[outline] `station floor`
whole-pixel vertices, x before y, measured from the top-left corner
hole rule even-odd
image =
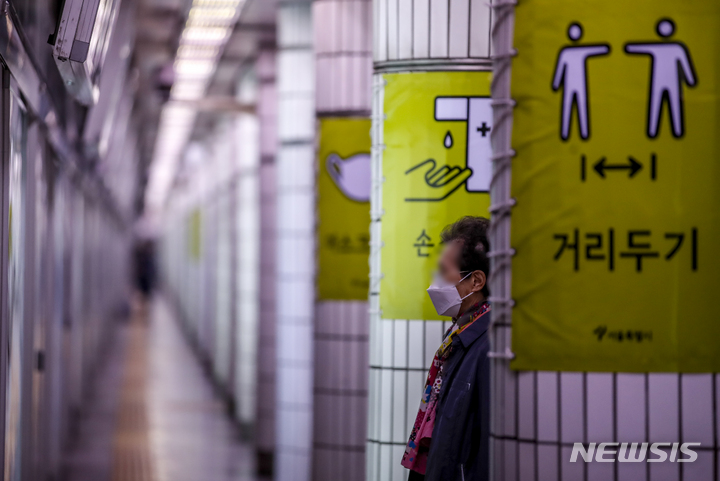
[[[248,441],[241,441],[238,430],[225,413],[224,405],[184,336],[169,304],[159,295],[148,303],[135,305],[130,321],[118,328],[117,337],[104,362],[80,420],[78,433],[64,464],[65,480],[73,481],[265,481],[255,476],[254,451]]]

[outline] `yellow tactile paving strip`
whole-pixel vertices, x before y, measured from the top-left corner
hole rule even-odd
[[[148,370],[149,372],[147,343],[148,333],[146,309],[135,309],[128,328],[128,341],[126,353],[117,422],[113,443],[112,481],[155,481],[155,477],[150,445],[147,398]]]

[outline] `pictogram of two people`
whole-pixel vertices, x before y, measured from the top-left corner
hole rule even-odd
[[[658,21],[656,31],[661,40],[652,42],[639,42],[625,43],[624,52],[630,55],[646,55],[651,57],[651,65],[647,123],[647,135],[651,138],[657,138],[663,103],[667,102],[670,114],[673,137],[680,138],[684,133],[683,110],[683,82],[692,87],[698,83],[689,50],[683,43],[669,40],[675,31],[675,23],[670,19],[665,18]],[[581,139],[588,139],[590,135],[588,104],[587,60],[592,57],[604,56],[610,54],[610,46],[606,44],[580,44],[584,32],[580,23],[575,22],[570,25],[567,33],[572,44],[561,49],[557,61],[551,88],[555,91],[562,89],[562,100],[560,132],[562,140],[569,140],[573,106],[576,108]]]

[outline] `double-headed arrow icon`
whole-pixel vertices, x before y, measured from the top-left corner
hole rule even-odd
[[[628,163],[620,164],[608,164],[605,155],[593,165],[593,168],[601,178],[606,179],[606,171],[611,170],[628,170],[628,178],[633,178],[644,166],[632,156],[628,156]],[[650,163],[651,179],[655,181],[656,175],[656,158],[655,154],[652,154]],[[585,182],[586,176],[586,158],[584,154],[581,158],[581,180]]]
[[[629,170],[629,177],[632,178],[638,171],[642,169],[643,165],[631,156],[628,157],[629,163],[627,164],[612,164],[608,165],[606,162],[606,157],[602,157],[593,167],[596,172],[601,176],[599,177],[605,178],[605,170]]]

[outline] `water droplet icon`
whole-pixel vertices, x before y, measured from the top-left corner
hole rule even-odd
[[[446,135],[444,139],[444,145],[447,149],[448,148],[452,147],[453,143],[453,138],[450,132],[451,131],[447,131]]]

